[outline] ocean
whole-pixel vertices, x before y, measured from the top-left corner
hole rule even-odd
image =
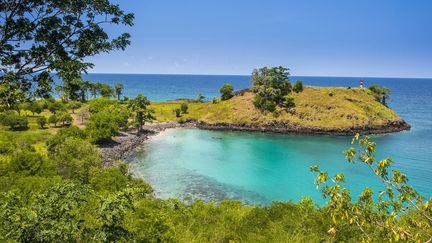
[[[351,138],[328,136],[309,136],[251,133],[209,131],[190,129],[172,130],[147,142],[142,148],[142,152],[131,166],[136,176],[141,176],[153,186],[157,195],[163,198],[175,197],[216,201],[227,199],[237,199],[249,204],[265,204],[274,201],[298,200],[303,196],[309,196],[318,202],[324,202],[313,184],[313,174],[309,172],[309,165],[318,164],[321,169],[332,173],[343,172],[347,178],[346,186],[352,190],[353,195],[358,195],[365,186],[373,188],[375,192],[383,189],[367,168],[361,165],[352,165],[344,161],[343,150],[349,147]],[[375,84],[387,86],[393,91],[388,105],[412,126],[412,130],[393,134],[374,136],[378,146],[378,158],[392,157],[395,161],[395,167],[408,175],[410,179],[409,183],[428,199],[432,194],[432,79],[399,78],[347,77],[308,77],[292,76],[291,81],[302,80],[305,85],[350,87],[357,87],[360,80],[364,80],[366,87]],[[123,83],[125,96],[132,97],[139,93],[146,95],[153,101],[161,101],[182,98],[193,98],[202,93],[208,100],[219,95],[219,88],[225,83],[230,83],[238,90],[250,87],[250,76],[216,75],[173,75],[139,74],[87,74],[82,78],[110,84]]]

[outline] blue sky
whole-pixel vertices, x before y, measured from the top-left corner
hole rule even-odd
[[[132,28],[106,27],[112,33],[129,32],[132,36],[132,44],[124,52],[118,51],[89,58],[96,65],[91,72],[118,73],[205,74],[249,74],[253,68],[280,65],[290,67],[292,75],[327,76],[423,77],[432,77],[432,1],[422,0],[366,0],[358,1],[336,0],[299,0],[295,1],[281,0],[222,0],[214,1],[192,0],[147,0],[143,1],[125,0],[116,0],[125,10],[135,13],[135,24]]]

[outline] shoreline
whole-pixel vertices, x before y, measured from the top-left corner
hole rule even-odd
[[[102,159],[104,166],[121,160],[129,164],[136,157],[137,149],[146,141],[160,135],[165,131],[169,129],[180,128],[195,128],[207,130],[226,131],[235,131],[273,133],[285,134],[308,135],[315,135],[319,136],[323,135],[340,136],[353,136],[357,133],[363,135],[386,134],[410,130],[411,126],[403,120],[391,121],[383,125],[346,128],[340,129],[331,129],[297,126],[292,124],[280,122],[275,122],[257,125],[249,124],[216,123],[212,124],[194,120],[190,120],[183,122],[178,122],[174,121],[168,122],[158,122],[143,126],[145,132],[137,135],[135,129],[131,130],[123,131],[110,142],[100,144]]]

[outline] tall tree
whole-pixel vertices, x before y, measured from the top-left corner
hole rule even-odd
[[[118,100],[120,100],[120,99],[123,89],[124,88],[122,83],[117,83],[115,86],[115,95],[116,95]]]
[[[139,94],[136,98],[132,99],[129,104],[129,108],[135,113],[135,116],[136,124],[138,128],[138,133],[142,132],[142,128],[145,123],[146,122],[151,121],[155,119],[153,115],[154,111],[153,110],[148,108],[149,104],[150,106],[150,101],[146,98],[148,97],[141,95],[143,94]]]
[[[112,50],[123,49],[130,43],[130,36],[127,32],[115,37],[110,37],[103,28],[104,24],[124,25],[131,26],[134,18],[133,14],[124,12],[118,5],[112,3],[108,0],[74,0],[52,1],[28,0],[3,0],[0,4],[0,77],[1,107],[8,109],[12,108],[16,102],[22,100],[31,95],[36,95],[40,97],[48,97],[52,87],[53,80],[51,73],[56,72],[58,76],[68,82],[80,77],[81,72],[86,72],[94,64],[84,61],[86,57],[93,56],[102,52],[108,52]]]

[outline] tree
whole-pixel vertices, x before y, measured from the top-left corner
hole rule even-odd
[[[101,96],[105,98],[109,98],[113,96],[114,94],[114,90],[110,85],[106,84],[101,84],[100,88],[100,92]]]
[[[129,105],[130,110],[135,113],[135,121],[138,129],[138,133],[142,132],[142,128],[145,123],[151,121],[155,119],[153,115],[154,111],[153,110],[148,108],[149,104],[150,106],[150,101],[146,98],[148,97],[141,95],[143,94],[138,94],[135,99],[130,100]]]
[[[298,93],[303,91],[303,85],[302,81],[298,80],[294,85],[292,89],[293,89],[294,92]]]
[[[10,111],[0,114],[0,123],[5,126],[9,126],[11,130],[23,130],[28,128],[28,121],[26,117],[20,116],[16,114],[16,113],[12,111]]]
[[[53,114],[55,114],[60,111],[65,111],[66,109],[64,104],[58,101],[55,101],[48,104],[48,110]]]
[[[46,124],[47,124],[47,120],[46,117],[42,116],[43,117],[38,117],[36,121],[37,121],[37,123],[41,129],[44,129]]]
[[[52,124],[54,127],[57,126],[58,121],[59,121],[58,117],[54,114],[53,114],[48,118],[48,122]]]
[[[72,123],[73,119],[73,118],[70,114],[66,112],[62,112],[62,113],[57,114],[58,120],[59,123],[60,121],[63,126],[66,125],[70,125]]]
[[[384,105],[387,106],[387,101],[390,97],[391,91],[390,89],[384,86],[381,86],[373,85],[369,87],[369,91],[370,89],[374,94],[376,98],[376,100],[380,102]]]
[[[230,84],[224,84],[220,89],[221,96],[221,100],[227,100],[233,97],[234,96],[233,91],[233,86]]]
[[[123,90],[123,84],[121,83],[117,83],[115,86],[115,95],[116,95],[118,100],[120,100],[121,95]]]
[[[71,102],[67,103],[67,108],[72,110],[72,113],[75,114],[75,110],[80,108],[81,107],[81,103],[77,101],[69,101]]]
[[[115,119],[112,117],[110,112],[106,111],[102,111],[92,115],[86,125],[86,130],[92,142],[97,143],[108,141],[112,140],[112,137],[117,135],[119,131],[119,127]]]
[[[38,114],[42,113],[43,109],[41,105],[37,102],[36,101],[32,101],[28,103],[27,108],[30,112],[31,111],[33,116],[36,114],[34,113]]]
[[[254,104],[258,109],[270,111],[275,111],[278,105],[283,106],[283,102],[286,100],[283,98],[291,92],[291,84],[289,81],[289,69],[280,66],[278,67],[271,67],[273,68],[264,67],[260,69],[255,69],[252,74],[252,81],[253,85],[251,91],[255,93]]]
[[[81,73],[94,65],[85,61],[87,57],[112,50],[123,49],[130,44],[130,34],[124,33],[117,37],[111,38],[102,27],[107,24],[132,26],[134,18],[133,14],[125,13],[119,6],[108,1],[89,1],[85,0],[69,1],[42,1],[30,0],[26,1],[4,0],[1,4],[2,20],[0,24],[0,56],[1,70],[0,81],[1,105],[10,108],[16,102],[32,95],[47,98],[51,90],[53,79],[51,73],[56,73],[62,80],[72,80],[80,77]]]
[[[188,113],[188,104],[186,103],[182,103],[180,107],[181,113],[186,114]]]

